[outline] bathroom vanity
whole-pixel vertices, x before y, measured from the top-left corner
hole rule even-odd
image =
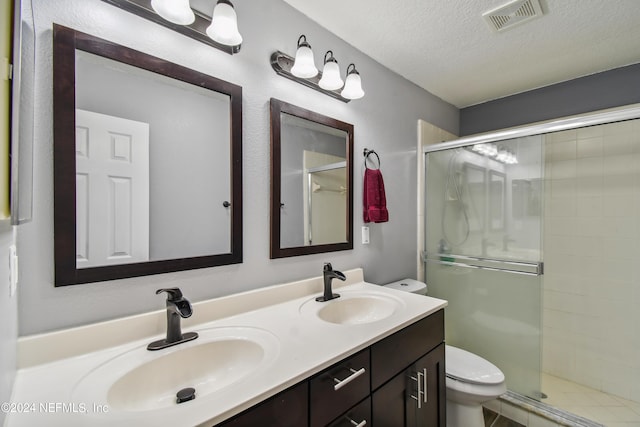
[[[444,330],[444,310],[439,311],[403,329],[292,387],[221,424],[225,427],[252,427],[258,425],[299,426],[308,425],[312,427],[323,426],[446,426]]]
[[[185,332],[194,331],[200,335],[197,339],[157,351],[147,351],[146,346],[163,335],[166,323],[164,310],[38,336],[20,338],[18,371],[12,403],[33,404],[30,411],[8,413],[6,427],[41,425],[56,426],[141,426],[170,425],[193,426],[365,426],[445,426],[444,308],[447,301],[393,290],[364,282],[362,269],[346,271],[347,280],[333,285],[340,298],[321,303],[314,300],[322,291],[322,277],[265,288],[193,304],[193,316],[182,323]],[[176,393],[187,387],[195,388],[195,399],[177,404]],[[50,402],[57,403],[60,410],[48,411]]]

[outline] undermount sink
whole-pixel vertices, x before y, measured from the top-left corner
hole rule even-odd
[[[340,293],[341,297],[325,302],[318,302],[314,300],[307,301],[302,305],[300,310],[302,314],[314,316],[323,321],[335,324],[344,325],[354,325],[372,323],[387,318],[404,306],[404,302],[400,299],[394,296],[382,292],[366,291],[345,291]]]
[[[109,405],[110,411],[123,411],[127,412],[148,411],[178,406],[176,395],[179,391],[189,388],[195,389],[195,402],[217,392],[224,392],[227,387],[240,382],[259,369],[263,369],[275,360],[279,351],[279,343],[275,336],[263,329],[240,327],[227,327],[200,330],[198,339],[159,351],[148,351],[145,344],[115,357],[93,370],[77,383],[73,394],[75,399],[84,401],[103,402]],[[188,407],[190,402],[184,402],[178,405]]]

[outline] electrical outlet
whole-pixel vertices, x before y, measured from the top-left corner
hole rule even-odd
[[[18,258],[16,248],[14,244],[9,247],[9,269],[10,297],[13,297],[15,295],[17,286],[18,278]]]
[[[369,244],[370,242],[370,234],[369,227],[367,226],[362,226],[362,244],[365,245]]]

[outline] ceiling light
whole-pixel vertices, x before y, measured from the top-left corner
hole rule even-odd
[[[314,63],[313,53],[309,44],[306,40],[306,35],[301,35],[298,40],[294,64],[290,71],[294,76],[304,78],[314,78],[319,72]]]
[[[233,4],[228,0],[218,0],[213,12],[211,24],[206,30],[207,35],[213,40],[219,43],[229,46],[238,46],[242,43],[243,39],[238,30],[237,17]]]
[[[361,86],[361,80],[360,76],[353,63],[348,66],[347,71],[344,88],[341,93],[342,96],[348,99],[358,99],[364,97],[364,92]]]
[[[194,22],[195,16],[189,5],[189,0],[151,0],[151,5],[154,11],[164,19],[179,25],[188,25]]]
[[[340,73],[339,66],[337,61],[333,55],[333,52],[330,50],[326,52],[324,59],[324,65],[322,73],[322,77],[319,82],[319,86],[324,89],[329,90],[335,90],[339,89],[343,86],[344,82],[341,78]]]

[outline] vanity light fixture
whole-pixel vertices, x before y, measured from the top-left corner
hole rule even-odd
[[[211,24],[206,31],[207,35],[213,40],[219,43],[230,46],[238,46],[242,43],[243,39],[238,30],[237,17],[233,4],[228,0],[218,0],[213,12]]]
[[[144,18],[232,55],[239,52],[243,39],[238,29],[237,16],[233,4],[228,0],[201,0],[197,2],[188,0],[101,0],[103,1]]]
[[[311,47],[307,41],[305,35],[301,35],[298,40],[297,45],[297,49],[293,66],[291,68],[291,72],[294,76],[302,78],[312,78],[318,75],[319,72],[315,65]]]
[[[344,87],[341,93],[342,96],[348,99],[359,99],[364,96],[364,92],[361,85],[361,80],[360,76],[353,63],[348,66],[347,70],[347,74]]]
[[[362,98],[365,94],[362,89],[360,76],[353,63],[347,68],[347,77],[344,86],[340,74],[338,63],[331,50],[327,51],[324,58],[323,72],[319,72],[314,63],[313,53],[305,35],[301,35],[298,40],[295,59],[289,55],[277,50],[271,56],[271,65],[277,74],[347,103],[354,99]]]
[[[334,56],[332,51],[330,50],[326,52],[324,59],[324,65],[321,78],[319,82],[319,86],[324,89],[329,90],[335,90],[339,89],[343,87],[344,83],[340,76],[340,72],[338,63]]]
[[[151,0],[151,6],[156,13],[166,20],[179,25],[191,25],[195,20],[195,15],[189,4],[189,0]]]

